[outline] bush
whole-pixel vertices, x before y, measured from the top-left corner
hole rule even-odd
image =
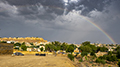
[[[108,61],[112,61],[112,57],[109,55],[108,54],[107,59]]]
[[[79,61],[79,62],[83,62],[83,61],[82,57]]]
[[[25,51],[27,50],[27,46],[25,45],[21,45],[21,50],[22,48],[24,52]]]
[[[90,46],[80,46],[80,50],[84,52],[88,52],[88,53],[92,52],[92,50]]]
[[[5,41],[1,41],[1,43],[8,43]]]
[[[96,57],[96,56],[95,52],[91,52],[90,55]]]
[[[102,59],[103,59],[103,56],[100,56],[97,58]]]
[[[97,58],[95,62],[98,63],[100,63],[101,59]]]
[[[109,61],[113,61],[111,62],[116,61],[117,61],[117,58],[114,54],[113,56],[109,55],[108,54],[107,59]]]
[[[109,50],[108,55],[112,55],[112,51],[110,51]]]
[[[105,60],[102,59],[101,62],[103,64],[107,63],[105,61]]]
[[[112,61],[117,61],[117,59],[116,55],[113,55],[112,57]]]
[[[40,50],[43,51],[43,47],[41,47]]]
[[[118,61],[118,66],[120,67],[120,58]]]
[[[111,53],[116,54],[117,54],[117,51],[114,51]]]
[[[100,47],[100,51],[103,52],[107,52],[108,51],[108,47],[107,49],[104,45],[103,47]]]
[[[103,55],[103,59],[107,59],[107,55]]]
[[[14,49],[18,49],[18,50],[20,49],[15,47]]]
[[[74,56],[72,54],[68,54],[68,58],[73,61],[74,61]]]
[[[88,53],[89,52],[82,52],[81,55],[83,58],[86,54],[87,57]]]
[[[118,50],[117,53],[116,57],[117,55],[117,59],[118,57],[120,60],[120,50]]]
[[[15,43],[14,46],[21,46],[21,44],[19,43]]]
[[[71,54],[74,50],[74,47],[72,46],[68,46],[66,50],[66,52],[71,52]]]
[[[104,63],[106,63],[104,59],[101,59],[97,58],[95,62],[98,63],[106,64]]]

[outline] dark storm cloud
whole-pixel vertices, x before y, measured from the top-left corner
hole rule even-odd
[[[82,13],[80,14],[85,15],[92,11],[92,10],[95,10],[95,9],[99,11],[103,11],[105,6],[109,5],[111,3],[111,0],[78,0],[78,2],[72,2],[72,3],[71,2],[68,2],[68,6],[67,7],[70,12],[71,10],[75,9],[75,10],[82,10]],[[82,4],[84,7],[80,7]],[[83,9],[83,10],[82,9]]]
[[[65,9],[64,8],[64,4],[62,0],[3,0],[6,1],[11,5],[16,5],[14,6],[18,7],[18,12],[19,10],[20,14],[24,14],[22,15],[26,14],[24,15],[29,14],[35,14],[39,12],[38,8],[40,5],[38,4],[40,4],[45,8],[49,7],[48,8],[48,9],[45,10],[49,13],[52,13],[53,12],[59,15],[63,14],[63,10],[57,9],[56,10],[57,7]],[[36,7],[36,5],[37,5],[37,6]]]
[[[118,30],[119,28],[120,22],[119,24],[120,14],[120,10],[119,6],[120,0],[116,0],[112,1],[108,0],[80,0],[77,2],[73,2],[69,0],[68,5],[64,5],[66,4],[62,1],[64,0],[1,0],[0,3],[0,36],[4,37],[5,36],[9,37],[10,36],[23,36],[21,37],[30,36],[39,36],[45,38],[45,39],[54,41],[55,40],[70,42],[74,42],[79,43],[86,40],[90,40],[92,42],[96,42],[98,41],[102,43],[111,43],[111,42],[103,33],[90,23],[86,20],[79,16],[82,14],[86,19],[87,19],[92,21],[100,27],[106,32],[118,43],[119,43],[120,37],[119,38],[120,31]],[[65,7],[67,11],[67,12],[64,11]],[[63,14],[66,13],[66,15]]]
[[[66,9],[65,4],[63,1],[63,0],[3,0],[4,2],[7,1],[10,5],[14,5],[18,7],[18,12],[19,10],[20,14],[24,15],[35,14],[36,14],[41,11],[38,10],[39,5],[40,7],[39,3],[40,4],[45,8],[49,7],[47,8],[49,9],[45,9],[47,13],[53,13],[53,12],[59,15],[62,15],[64,11],[65,7]],[[78,2],[72,2],[69,0],[68,0],[68,4],[67,7],[68,11],[67,14],[69,11],[76,10],[82,10],[82,14],[85,15],[89,13],[90,11],[95,10],[95,9],[99,11],[103,11],[105,6],[106,6],[111,3],[111,0],[78,0]],[[85,7],[80,7],[82,5]],[[57,9],[57,8],[61,8],[62,9]]]

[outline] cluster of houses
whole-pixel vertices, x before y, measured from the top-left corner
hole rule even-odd
[[[0,41],[6,41],[6,43],[21,43],[22,45],[23,41],[28,48],[27,47],[27,51],[35,51],[40,52],[41,51],[40,48],[44,48],[42,49],[45,50],[45,46],[44,45],[51,43],[49,42],[48,41],[43,39],[44,38],[32,37],[28,37],[22,38],[24,37],[19,37],[15,38],[17,37],[11,38],[10,36],[9,38],[3,37],[5,38],[0,38]],[[113,49],[114,49],[119,45],[115,44],[107,44],[95,43],[91,43],[91,45],[95,45],[96,47],[100,47],[104,46],[108,48],[108,51],[113,51]],[[74,53],[78,53],[79,52],[80,53],[79,49],[77,47],[74,51]],[[107,53],[102,53],[98,52],[97,55],[102,55]],[[74,44],[78,47],[79,47],[83,44]],[[15,46],[15,47],[20,49],[20,50],[22,49],[18,46]],[[30,46],[39,46],[37,48],[33,47]],[[31,45],[32,42],[33,45]],[[41,44],[43,45],[40,45]]]
[[[6,43],[15,43],[13,44],[17,43],[21,43],[22,45],[23,41],[28,48],[27,47],[27,51],[36,51],[40,52],[40,48],[44,47],[43,48],[44,51],[45,49],[45,47],[43,45],[51,43],[49,42],[48,41],[43,39],[44,38],[32,37],[28,37],[22,38],[24,37],[19,37],[15,38],[17,37],[11,38],[10,36],[9,38],[3,37],[5,38],[0,38],[1,43],[2,41],[6,41]],[[40,46],[38,48],[34,48],[30,46]],[[13,47],[16,48],[20,48],[18,49],[23,50],[18,46]],[[33,45],[31,45],[32,42]],[[42,44],[41,46],[39,45]]]

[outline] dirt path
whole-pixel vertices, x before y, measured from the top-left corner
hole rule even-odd
[[[37,56],[31,55],[21,56],[17,56],[13,57],[9,55],[5,56],[0,56],[0,67],[74,67],[73,62],[71,61],[66,57],[57,57],[56,55],[56,57],[52,55],[48,55],[44,57],[45,56]]]

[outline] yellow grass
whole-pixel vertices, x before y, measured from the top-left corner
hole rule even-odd
[[[52,55],[42,56],[27,55],[23,56],[15,56],[13,57],[10,55],[6,56],[0,56],[0,67],[76,67],[72,64],[74,63],[71,61],[66,57],[61,57]]]

